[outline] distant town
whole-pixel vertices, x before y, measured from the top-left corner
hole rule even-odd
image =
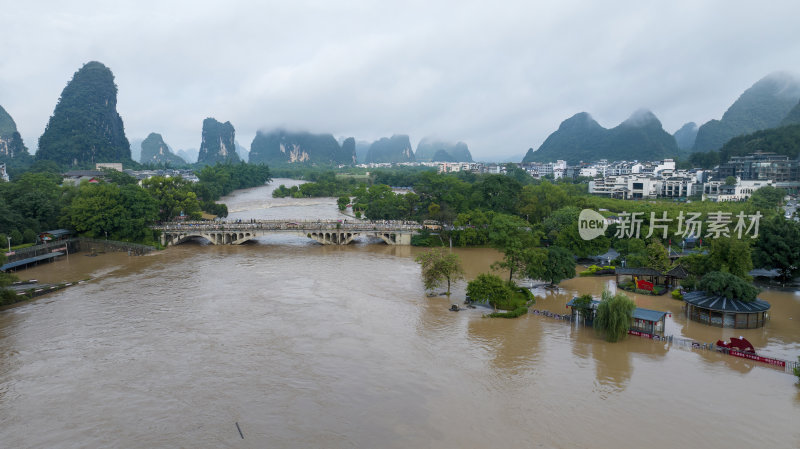
[[[588,180],[588,193],[620,199],[644,199],[667,198],[679,200],[698,199],[715,202],[747,200],[755,190],[767,186],[782,188],[794,193],[800,186],[800,160],[791,160],[788,156],[762,152],[758,152],[744,156],[735,156],[711,170],[699,169],[676,169],[676,160],[668,159],[657,161],[601,161],[569,165],[563,160],[545,163],[534,162],[517,164],[509,163],[504,164],[475,162],[416,162],[359,164],[355,167],[370,169],[404,166],[424,166],[434,168],[440,173],[464,172],[494,174],[505,174],[510,166],[516,165],[536,179],[569,180]],[[97,165],[96,170],[73,170],[65,173],[64,181],[71,184],[102,179],[104,175],[103,169],[113,169],[123,171],[141,180],[156,176],[176,177],[181,176],[192,183],[197,181],[197,175],[190,169],[122,170],[122,164],[106,163]],[[8,181],[5,164],[0,164],[0,180]]]
[[[790,160],[788,156],[762,152],[758,152],[744,156],[734,156],[729,161],[710,170],[700,169],[676,169],[676,163],[672,158],[656,161],[601,161],[569,165],[563,160],[546,163],[503,164],[472,162],[411,162],[399,164],[359,164],[364,168],[387,168],[393,165],[437,167],[439,173],[449,173],[462,171],[498,174],[505,173],[509,165],[516,165],[536,179],[588,179],[588,193],[620,199],[643,199],[670,198],[679,200],[696,199],[715,202],[747,200],[758,188],[769,186],[795,191],[800,187],[800,161]]]

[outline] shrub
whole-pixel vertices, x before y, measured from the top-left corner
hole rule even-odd
[[[671,294],[674,299],[683,300],[683,296],[680,290],[678,289],[674,289]]]
[[[634,293],[647,295],[651,295],[652,293],[651,291],[637,288],[635,288],[634,291]]]

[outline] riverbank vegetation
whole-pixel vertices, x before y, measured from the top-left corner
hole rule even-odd
[[[6,288],[19,279],[13,274],[0,271],[0,306],[11,304],[17,301],[17,295],[13,290]],[[0,266],[6,263],[7,258],[3,252],[0,252]]]
[[[157,177],[145,180],[140,187],[136,179],[122,172],[108,171],[103,181],[76,185],[62,184],[61,169],[57,165],[37,162],[26,172],[18,174],[12,182],[0,182],[0,233],[10,236],[12,245],[34,242],[39,233],[61,227],[71,229],[84,236],[156,245],[156,237],[149,227],[152,223],[180,218],[198,219],[202,211],[220,216],[227,216],[227,207],[214,201],[234,190],[262,185],[270,180],[270,172],[267,166],[241,163],[206,166],[196,172],[200,182],[191,183],[180,177],[173,178]]]

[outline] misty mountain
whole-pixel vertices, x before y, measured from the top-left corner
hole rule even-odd
[[[149,163],[158,164],[185,165],[186,163],[183,159],[173,153],[168,145],[164,141],[161,135],[157,133],[150,133],[147,138],[142,141],[141,146],[141,163],[145,164]]]
[[[199,150],[195,148],[188,149],[179,149],[174,153],[185,161],[190,164],[196,163],[199,155]]]
[[[243,146],[237,141],[233,142],[235,143],[236,152],[240,159],[240,160],[244,161],[248,161],[249,159],[249,150]]]
[[[441,150],[437,150],[433,157],[431,159],[432,162],[462,162],[456,160],[450,153],[443,149],[439,149]]]
[[[201,145],[198,156],[198,163],[208,164],[223,163],[227,162],[236,163],[240,161],[235,149],[235,130],[233,126],[230,122],[221,123],[213,118],[207,118],[203,121],[202,138]]]
[[[371,142],[365,141],[355,141],[355,148],[357,160],[357,163],[362,164],[360,163],[365,163],[367,154],[371,145]]]
[[[793,107],[781,123],[782,126],[786,126],[800,124],[800,101],[798,104]]]
[[[789,156],[790,159],[796,159],[800,154],[800,125],[792,125],[782,127],[757,131],[747,135],[735,137],[726,143],[719,151],[719,162],[726,162],[733,156],[743,156],[754,153],[757,151],[774,153]]]
[[[409,162],[414,162],[415,158],[408,135],[394,135],[389,138],[384,137],[372,143],[367,153],[365,160],[366,163],[386,163]]]
[[[586,112],[579,113],[561,123],[558,130],[549,136],[536,152],[530,149],[523,159],[523,162],[550,162],[563,159],[572,164],[582,161],[595,161],[600,159],[617,160],[656,160],[676,156],[679,152],[675,139],[663,129],[661,123],[652,112],[645,110],[638,110],[616,128],[606,129],[600,125]]]
[[[455,143],[439,141],[426,137],[419,142],[415,155],[415,161],[419,162],[444,161],[440,155],[437,160],[436,155],[440,150],[449,155],[449,162],[473,162],[472,156],[466,144],[462,142]]]
[[[141,144],[144,139],[138,138],[131,138],[129,139],[131,151],[131,156],[134,161],[141,162]]]
[[[784,73],[773,73],[761,79],[743,93],[728,109],[720,120],[712,120],[702,125],[699,129],[692,151],[707,151],[720,149],[731,138],[761,130],[779,126],[800,99],[800,80],[795,75]]]
[[[18,131],[14,120],[1,105],[0,108],[0,163],[21,162],[25,163],[30,162],[32,158],[22,140],[21,136]]]
[[[698,130],[699,129],[696,123],[692,122],[688,122],[675,132],[673,136],[679,149],[684,150],[690,150],[694,145]]]
[[[351,138],[345,139],[341,146],[331,134],[314,134],[307,132],[292,132],[280,129],[266,132],[258,131],[251,145],[249,163],[258,162],[270,164],[297,163],[342,164],[354,164],[356,160],[356,150],[355,139]]]
[[[131,159],[130,145],[125,135],[123,122],[116,109],[117,99],[117,88],[112,71],[99,62],[93,61],[86,64],[76,72],[71,80],[64,89],[43,134],[39,140],[39,148],[35,158],[41,160],[52,160],[58,163],[68,165],[92,165],[98,162],[122,162]]]

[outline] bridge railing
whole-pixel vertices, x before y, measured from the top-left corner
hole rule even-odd
[[[162,223],[151,228],[164,231],[199,231],[203,232],[224,231],[259,230],[313,231],[320,230],[355,231],[367,232],[372,231],[405,232],[419,231],[423,226],[414,222],[388,221],[358,222],[322,220],[299,220],[295,221],[279,220],[250,220],[248,221],[198,222],[178,222]]]

